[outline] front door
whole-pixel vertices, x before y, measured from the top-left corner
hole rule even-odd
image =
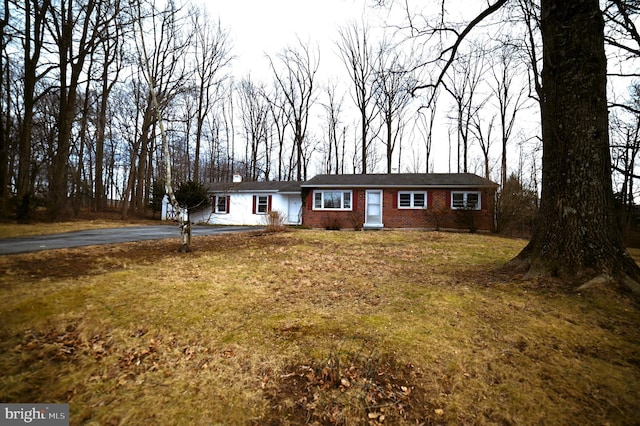
[[[300,219],[302,203],[300,195],[289,195],[288,206],[288,224],[300,224]]]
[[[366,190],[366,215],[365,220],[364,227],[375,228],[379,228],[383,227],[382,216],[382,210],[383,206],[382,199],[383,192],[380,190]]]

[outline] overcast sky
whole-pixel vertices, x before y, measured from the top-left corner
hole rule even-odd
[[[238,80],[250,73],[253,80],[270,84],[273,75],[265,55],[275,55],[287,47],[296,47],[296,37],[313,47],[316,42],[320,50],[320,67],[316,78],[317,87],[326,85],[330,81],[340,81],[345,94],[344,108],[353,108],[353,102],[349,94],[351,89],[349,76],[344,65],[337,52],[336,42],[339,38],[338,29],[354,21],[368,25],[371,31],[370,35],[374,40],[382,34],[386,25],[397,25],[404,22],[403,8],[396,8],[393,15],[385,8],[372,8],[373,0],[199,0],[205,5],[211,19],[219,19],[223,28],[228,30],[232,41],[233,73]],[[454,171],[456,160],[447,152],[451,119],[447,117],[449,109],[446,105],[438,106],[437,130],[430,163],[433,171],[441,172]],[[410,141],[409,129],[405,133],[403,148],[403,169],[412,168],[416,158],[412,151],[419,150],[423,143],[418,133],[418,140]],[[318,139],[323,137],[323,121],[317,108],[312,115],[312,137]],[[471,9],[461,7],[458,3],[447,3],[457,15],[465,12],[475,16],[476,8],[482,8],[482,3],[475,3]],[[351,132],[357,131],[358,122],[346,122]],[[425,3],[419,2],[420,7],[427,7]],[[413,123],[407,128],[413,129]]]
[[[336,60],[335,42],[337,38],[337,29],[352,20],[361,20],[363,15],[371,16],[371,20],[376,21],[375,14],[366,4],[368,0],[245,0],[216,0],[204,2],[212,18],[219,17],[223,27],[229,30],[233,43],[233,52],[235,56],[234,67],[242,76],[251,71],[252,76],[269,72],[264,54],[274,55],[284,48],[295,44],[297,36],[304,42],[318,43],[321,50],[320,65],[325,74],[329,72]]]

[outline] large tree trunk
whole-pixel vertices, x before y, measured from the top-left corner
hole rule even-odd
[[[68,219],[64,212],[68,199],[68,166],[73,126],[77,111],[78,86],[86,58],[91,53],[99,33],[90,23],[97,3],[91,0],[78,11],[78,16],[74,16],[73,4],[68,4],[65,10],[64,3],[60,13],[59,23],[55,25],[61,28],[54,38],[58,47],[60,93],[59,108],[57,120],[58,132],[58,146],[53,158],[52,173],[50,185],[50,197],[49,214],[53,221]],[[74,55],[74,25],[82,26],[82,33],[79,39],[76,53]],[[67,82],[68,67],[70,71],[70,78]]]
[[[68,164],[74,115],[76,104],[76,87],[68,87],[67,90],[61,90],[60,109],[57,122],[58,128],[58,142],[57,149],[54,155],[52,169],[52,175],[50,184],[51,202],[49,208],[49,213],[52,221],[67,219],[65,208],[68,200]]]
[[[34,116],[35,96],[36,85],[38,80],[37,67],[42,46],[40,36],[43,24],[43,10],[47,7],[46,3],[39,9],[33,10],[33,17],[31,1],[24,1],[25,10],[24,25],[25,39],[23,44],[24,50],[24,87],[23,98],[24,114],[20,128],[18,143],[18,165],[17,190],[18,208],[16,214],[19,222],[28,222],[30,218],[30,202],[33,189],[30,184],[32,156],[32,132]],[[8,7],[4,13],[8,13]]]
[[[10,103],[9,78],[8,67],[5,67],[5,52],[8,41],[4,34],[6,34],[5,28],[9,22],[9,4],[8,0],[4,0],[3,4],[4,8],[4,13],[0,20],[0,31],[3,36],[0,36],[0,113],[3,117],[0,117],[0,215],[6,215],[6,211],[9,194],[9,149],[10,144],[9,135],[9,130],[12,113],[9,107]]]
[[[543,178],[541,204],[533,237],[527,246],[512,263],[526,268],[530,275],[553,276],[586,280],[599,276],[624,281],[635,290],[640,273],[639,268],[626,252],[614,216],[608,129],[608,115],[606,93],[606,59],[604,49],[603,20],[597,0],[542,0],[543,72],[542,126],[543,144]]]

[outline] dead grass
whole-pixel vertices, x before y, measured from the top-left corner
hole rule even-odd
[[[635,424],[640,400],[640,314],[634,301],[604,288],[577,294],[568,283],[532,281],[499,272],[496,267],[515,255],[525,242],[493,236],[428,232],[353,232],[299,231],[274,234],[195,238],[193,254],[174,253],[179,241],[146,242],[0,257],[0,319],[0,402],[70,402],[72,424],[489,424]]]

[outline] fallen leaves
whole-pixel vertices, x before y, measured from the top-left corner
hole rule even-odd
[[[353,354],[343,357],[332,354],[329,360],[322,365],[300,364],[288,367],[275,383],[262,383],[268,398],[278,407],[275,411],[292,418],[303,415],[312,423],[317,422],[324,424],[340,424],[346,418],[353,418],[354,413],[360,412],[362,421],[372,424],[376,424],[418,420],[424,404],[429,404],[425,399],[425,395],[411,384],[417,377],[417,373],[410,364],[400,365],[388,357],[381,359]],[[294,401],[294,405],[289,407],[287,400]],[[283,414],[281,410],[290,410]]]
[[[112,345],[111,336],[99,334],[94,335],[87,339],[83,337],[75,324],[69,324],[62,330],[51,328],[43,331],[31,330],[25,330],[22,342],[13,348],[14,352],[24,352],[38,359],[46,359],[51,361],[70,362],[74,361],[80,353],[91,356],[96,360],[99,360],[112,351]]]
[[[508,247],[515,251],[522,244],[490,236],[427,233],[331,233],[304,231],[254,237],[197,237],[195,253],[177,256],[168,241],[94,247],[30,255],[6,256],[0,262],[12,275],[3,277],[3,324],[0,390],[4,401],[38,400],[43,396],[75,402],[74,423],[158,424],[150,413],[189,415],[184,424],[469,424],[568,423],[575,422],[624,423],[637,406],[637,370],[638,315],[635,307],[613,297],[604,301],[596,295],[566,293],[490,270]],[[327,347],[340,349],[326,357]]]

